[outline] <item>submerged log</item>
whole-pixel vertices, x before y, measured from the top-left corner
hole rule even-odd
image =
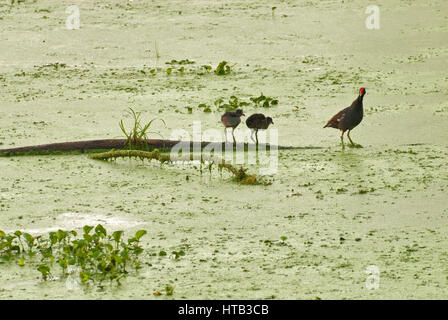
[[[15,155],[45,152],[70,152],[77,151],[82,152],[98,150],[123,149],[126,148],[127,143],[127,139],[104,139],[102,140],[92,140],[69,142],[47,144],[3,149],[0,149],[0,155]],[[202,149],[207,146],[220,148],[220,144],[223,151],[226,147],[226,143],[222,142],[193,142],[173,140],[149,139],[146,142],[149,150],[157,149],[169,151],[172,147],[181,143],[188,145],[189,143],[191,150],[196,146]],[[319,147],[301,147],[279,146],[271,146],[268,144],[259,144],[257,148],[266,148],[267,150],[274,149],[316,149]],[[227,141],[227,147],[232,146],[246,150],[250,148],[255,149],[255,145],[246,143],[238,143],[235,145]]]

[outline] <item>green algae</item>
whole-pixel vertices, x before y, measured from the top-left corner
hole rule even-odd
[[[142,161],[146,159],[150,161],[153,160],[157,160],[162,164],[166,162],[170,162],[170,156],[162,153],[157,149],[150,152],[139,150],[111,150],[106,152],[100,153],[96,153],[89,156],[91,159],[98,160],[104,160],[102,161],[111,160],[115,160],[118,158],[133,158],[138,159]]]

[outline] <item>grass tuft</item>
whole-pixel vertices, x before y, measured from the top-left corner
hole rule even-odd
[[[148,140],[147,134],[150,127],[155,120],[160,120],[166,125],[165,120],[156,118],[151,120],[143,127],[141,117],[141,112],[136,112],[131,108],[129,108],[128,112],[133,119],[133,124],[132,128],[128,131],[124,126],[123,120],[120,121],[119,124],[121,130],[125,136],[127,140],[127,147],[130,149],[144,149],[148,150],[148,146],[146,140]]]

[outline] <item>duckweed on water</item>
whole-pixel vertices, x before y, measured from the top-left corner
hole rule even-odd
[[[131,268],[136,270],[141,268],[138,258],[143,251],[139,240],[148,232],[144,230],[137,231],[134,236],[125,241],[123,237],[124,231],[116,231],[110,234],[102,225],[98,224],[95,228],[87,225],[83,227],[83,233],[78,238],[78,232],[73,230],[69,231],[59,230],[55,232],[49,232],[47,236],[39,236],[35,237],[28,233],[18,231],[8,234],[0,230],[0,263],[15,262],[20,266],[27,264],[37,265],[37,269],[41,274],[44,281],[53,278],[52,271],[56,263],[62,270],[62,278],[66,278],[69,274],[68,269],[73,268],[79,270],[80,279],[82,284],[95,283],[101,285],[102,282],[108,280],[119,285],[122,278],[128,274]]]

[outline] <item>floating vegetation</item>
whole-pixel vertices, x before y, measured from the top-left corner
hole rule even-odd
[[[446,106],[443,106],[439,108],[436,110],[435,109],[435,113],[447,113],[448,111],[448,105],[444,105]]]
[[[307,55],[309,56],[305,56],[302,60],[302,63],[305,64],[315,64],[322,65],[327,64],[324,58],[324,57],[319,56],[315,56]]]
[[[366,194],[370,192],[371,193],[375,191],[375,190],[373,187],[369,189],[359,189],[357,193],[360,194]],[[355,192],[354,194],[356,194]]]
[[[152,160],[157,160],[162,164],[170,161],[170,156],[166,154],[162,154],[158,149],[156,149],[150,152],[141,150],[113,150],[106,152],[102,153],[98,153],[89,155],[90,158],[96,160],[101,160],[105,161],[110,160],[115,160],[118,158],[129,158],[129,159],[133,158],[138,159],[142,161],[147,160],[151,161]]]
[[[269,185],[272,183],[264,180],[265,179],[260,178],[253,174],[248,174],[246,173],[248,169],[247,168],[243,168],[242,166],[238,169],[233,166],[222,161],[222,163],[218,164],[218,169],[222,172],[223,169],[225,169],[233,174],[233,178],[232,180],[240,184],[247,185]]]
[[[268,108],[279,105],[278,99],[266,96],[262,93],[257,97],[250,97],[249,101],[245,101],[237,96],[233,95],[228,98],[228,100],[224,100],[222,97],[215,100],[213,103],[217,111],[225,110],[228,111],[233,111],[237,109],[243,109],[243,108],[251,105],[256,108],[261,107]],[[203,112],[207,113],[212,112],[212,108],[210,104],[202,103],[198,105],[198,108],[203,110]],[[191,113],[192,109],[191,107],[187,107],[188,112]]]
[[[233,95],[229,98],[227,103],[224,103],[224,101],[222,98],[215,100],[214,104],[217,108],[218,109],[224,109],[227,111],[232,111],[250,105],[250,103],[249,102],[241,101],[237,96]]]
[[[202,103],[198,105],[198,108],[203,110],[203,112],[208,113],[212,112],[211,107],[212,106]]]
[[[54,277],[52,271],[55,264],[62,268],[62,278],[66,278],[71,275],[69,271],[75,269],[79,275],[79,279],[82,284],[94,283],[100,285],[107,280],[120,286],[122,278],[129,274],[130,268],[137,269],[141,268],[138,258],[143,251],[139,240],[148,232],[144,230],[137,231],[134,236],[124,241],[123,231],[117,231],[110,233],[99,223],[95,228],[87,225],[83,227],[83,232],[78,238],[78,232],[73,230],[69,231],[59,230],[55,232],[49,232],[47,236],[39,236],[35,237],[28,233],[18,231],[8,234],[0,230],[0,261],[7,262],[15,262],[22,267],[26,264],[37,265],[37,269],[41,274],[44,281]]]
[[[363,83],[368,83],[380,85],[384,80],[384,76],[378,72],[370,72],[358,67],[358,70],[347,71],[343,71],[329,68],[317,75],[313,82],[317,83],[321,83],[329,85],[335,85],[348,84],[348,83],[359,86]]]
[[[263,243],[267,246],[269,247],[276,246],[288,246],[287,241],[286,243],[287,238],[286,236],[282,236],[281,235],[280,240],[271,240],[267,239],[265,240],[258,240]]]
[[[42,98],[64,97],[69,100],[82,100],[92,96],[99,97],[108,92],[117,92],[121,94],[130,95],[142,94],[156,90],[164,90],[168,87],[175,87],[179,85],[174,77],[172,82],[166,83],[160,81],[160,77],[169,75],[171,77],[194,76],[208,76],[215,75],[220,76],[232,73],[232,66],[222,62],[216,66],[218,61],[209,65],[196,62],[189,59],[174,59],[159,66],[144,64],[135,66],[115,67],[104,67],[92,62],[87,62],[80,64],[69,64],[63,61],[54,61],[50,63],[25,67],[15,70],[6,77],[0,74],[0,79],[12,84],[9,88],[11,94],[10,101],[29,101]],[[35,89],[33,82],[37,79],[50,82],[49,87],[44,89]],[[196,87],[194,79],[190,79],[186,85],[192,88]],[[156,42],[155,49],[150,49],[160,58]],[[70,85],[73,80],[78,84],[76,88]],[[94,48],[98,50],[105,49],[101,45]]]
[[[221,62],[220,62],[214,71],[215,74],[218,75],[226,75],[230,73],[231,73],[231,67],[229,66],[227,61],[223,61]]]
[[[203,68],[206,72],[210,72],[212,70],[212,66],[208,65],[202,65],[201,68]]]
[[[39,71],[43,69],[48,68],[56,70],[59,70],[61,68],[65,68],[68,66],[64,63],[61,63],[57,62],[55,63],[51,63],[40,66],[36,66]]]
[[[261,105],[262,106],[265,108],[269,108],[273,106],[277,106],[279,101],[278,100],[271,97],[264,96],[262,92],[259,97],[251,98],[250,99],[257,107]]]
[[[193,61],[192,61],[188,59],[184,59],[177,61],[179,60],[172,59],[174,60],[168,61],[170,62],[165,62],[165,64],[172,65],[187,65],[194,64],[197,62]]]

